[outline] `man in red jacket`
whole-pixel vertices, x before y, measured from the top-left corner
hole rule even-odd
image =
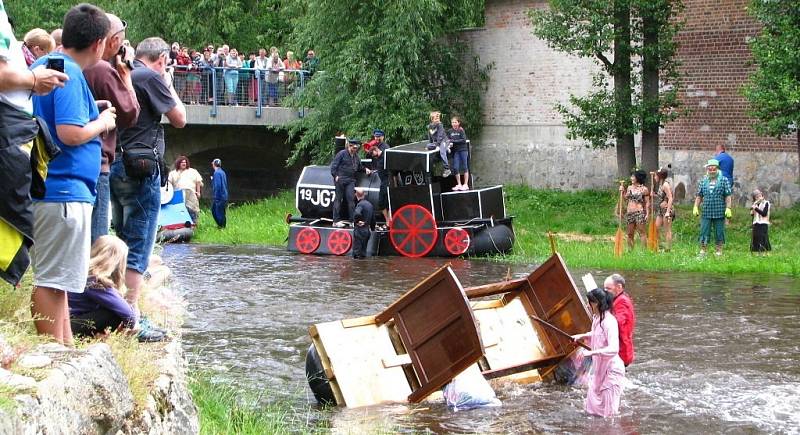
[[[629,294],[625,290],[625,280],[620,274],[612,274],[604,280],[604,289],[614,295],[613,312],[619,326],[619,355],[626,367],[632,363],[635,357],[633,337],[636,320],[634,306]]]

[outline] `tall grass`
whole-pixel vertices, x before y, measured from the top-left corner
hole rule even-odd
[[[221,244],[256,244],[279,245],[284,244],[288,234],[285,219],[287,213],[296,213],[294,201],[294,191],[284,191],[274,197],[262,200],[229,207],[227,211],[227,227],[223,229],[218,229],[209,209],[203,208],[200,214],[199,223],[193,239],[195,243]]]
[[[323,433],[323,428],[311,416],[312,410],[307,407],[301,410],[296,409],[287,399],[277,399],[265,402],[265,395],[247,392],[228,384],[214,382],[208,373],[195,372],[189,384],[194,402],[198,408],[200,416],[200,433],[206,435],[228,434],[249,435],[296,433]]]
[[[492,257],[498,260],[520,262],[538,262],[550,255],[550,245],[547,238],[547,231],[556,232],[559,251],[571,267],[631,270],[721,272],[725,273],[746,272],[763,272],[800,276],[800,226],[800,204],[788,209],[773,209],[770,235],[773,251],[769,256],[759,257],[749,253],[751,217],[747,208],[735,208],[733,218],[726,229],[727,242],[722,257],[715,257],[711,246],[709,257],[698,259],[699,219],[692,216],[690,206],[677,206],[678,219],[673,223],[673,246],[670,252],[650,253],[643,250],[638,242],[634,251],[627,250],[620,259],[613,256],[613,237],[617,228],[617,220],[614,213],[618,192],[589,190],[574,192],[533,189],[521,186],[505,186],[507,213],[515,216],[514,227],[517,239],[512,254]],[[285,191],[275,197],[229,209],[227,229],[218,230],[209,213],[204,210],[194,241],[198,243],[285,245],[288,231],[284,218],[286,213],[294,213],[294,191]]]

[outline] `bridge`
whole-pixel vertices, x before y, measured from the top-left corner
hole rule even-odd
[[[187,126],[181,130],[166,126],[167,145],[165,157],[168,163],[174,162],[177,156],[185,155],[204,178],[206,186],[210,186],[211,160],[220,158],[228,174],[232,201],[262,197],[268,193],[294,185],[302,165],[286,169],[285,164],[293,146],[287,143],[288,135],[283,127],[305,115],[305,111],[283,106],[284,98],[304,88],[307,77],[305,71],[286,71],[280,74],[282,81],[268,83],[264,78],[263,71],[242,68],[238,70],[238,81],[231,83],[224,80],[227,69],[219,68],[200,70],[178,70],[174,72],[175,89],[187,108]],[[161,123],[169,124],[165,117]]]

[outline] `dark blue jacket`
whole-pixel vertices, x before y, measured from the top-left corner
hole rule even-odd
[[[374,230],[375,226],[374,211],[373,205],[366,198],[359,201],[356,206],[354,212],[354,217],[353,222],[356,224],[362,221],[365,223],[365,227],[354,226],[356,230],[363,229],[367,229]]]
[[[213,199],[217,201],[228,201],[228,190],[227,177],[225,171],[221,168],[217,168],[214,173],[212,179]]]
[[[356,173],[365,171],[357,152],[354,156],[350,154],[347,149],[345,149],[338,152],[335,156],[331,164],[331,174],[334,179],[338,176],[342,179],[349,179],[356,180]]]

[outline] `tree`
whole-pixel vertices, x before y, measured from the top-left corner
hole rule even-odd
[[[134,43],[148,37],[159,36],[169,43],[177,41],[190,47],[200,48],[209,43],[220,45],[225,43],[246,53],[261,48],[273,46],[281,47],[283,53],[286,39],[291,32],[291,15],[298,0],[198,0],[194,1],[178,0],[93,0],[94,4],[128,21],[127,37]],[[71,0],[6,0],[5,3],[15,20],[16,33],[20,36],[32,28],[39,27],[50,31],[61,26],[65,12],[78,2]]]
[[[602,69],[593,78],[594,90],[585,96],[570,95],[570,106],[558,104],[557,109],[562,115],[569,130],[568,138],[584,138],[592,148],[606,148],[615,143],[617,156],[617,172],[620,177],[626,177],[636,165],[634,134],[646,127],[646,170],[656,170],[658,163],[658,128],[675,115],[671,109],[676,106],[674,81],[678,78],[674,67],[675,46],[672,37],[678,28],[672,17],[679,0],[550,0],[548,9],[533,9],[530,14],[535,36],[544,40],[554,49],[594,60]],[[644,75],[641,79],[633,73],[638,70]],[[613,89],[609,84],[609,76],[613,82]],[[608,57],[613,53],[613,61]]]
[[[453,36],[453,31],[476,23],[468,21],[466,10],[473,11],[478,2],[474,0],[449,1],[437,0],[367,0],[359,2],[344,0],[305,0],[304,15],[295,21],[293,44],[308,49],[313,48],[321,60],[320,71],[307,84],[304,90],[288,101],[292,106],[310,108],[302,119],[290,126],[289,135],[295,142],[291,161],[307,156],[318,162],[328,162],[333,148],[332,139],[337,131],[343,131],[349,136],[368,137],[374,128],[383,128],[390,143],[401,143],[419,140],[423,137],[430,109],[438,109],[447,115],[460,114],[471,135],[475,137],[480,127],[480,93],[487,81],[486,71],[479,68],[477,62]]]
[[[754,0],[751,4],[749,10],[764,26],[760,34],[751,41],[751,47],[757,68],[742,91],[751,104],[750,115],[758,120],[754,127],[758,133],[780,138],[794,131],[797,136],[797,152],[800,159],[800,73],[800,3],[796,0],[777,1],[773,0]]]

